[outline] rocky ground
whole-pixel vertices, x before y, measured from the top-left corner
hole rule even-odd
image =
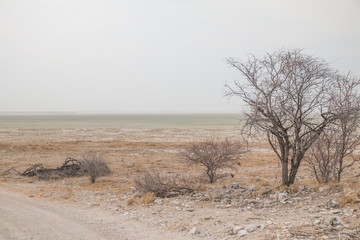
[[[276,170],[278,169],[263,144],[255,145],[251,154],[252,161],[244,162],[234,177],[229,177],[215,184],[206,184],[191,194],[166,198],[146,197],[136,187],[134,179],[142,174],[143,170],[156,168],[165,174],[181,172],[186,167],[181,164],[165,162],[176,160],[176,150],[188,142],[206,135],[218,134],[224,136],[234,136],[234,131],[220,130],[216,131],[163,130],[153,131],[121,131],[116,134],[108,130],[77,130],[64,133],[55,130],[30,131],[26,132],[5,130],[1,133],[6,140],[1,145],[1,166],[3,170],[12,167],[17,170],[23,169],[34,161],[34,150],[45,160],[65,151],[73,153],[95,146],[107,152],[109,164],[113,171],[111,175],[98,179],[95,184],[90,184],[85,177],[65,178],[42,180],[20,177],[14,170],[2,175],[0,187],[13,191],[21,192],[25,196],[44,199],[55,204],[98,209],[120,219],[138,223],[146,229],[152,229],[173,233],[180,239],[354,239],[360,239],[360,190],[357,177],[351,174],[344,179],[353,179],[339,184],[325,185],[314,184],[305,171],[299,173],[299,179],[296,185],[289,188],[279,187]],[[189,173],[196,174],[198,170],[193,168]],[[262,165],[257,162],[264,158]],[[265,175],[258,174],[267,170]]]

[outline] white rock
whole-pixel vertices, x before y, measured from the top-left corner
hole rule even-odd
[[[245,230],[248,232],[254,232],[257,228],[258,227],[254,224],[251,224],[247,226],[246,225]]]
[[[170,204],[175,205],[179,205],[180,203],[181,202],[177,199],[176,199],[172,201],[171,200]]]
[[[154,202],[155,203],[159,205],[163,204],[163,200],[161,199],[155,199]]]
[[[325,186],[327,187],[319,187],[319,192],[321,192],[329,190],[329,187]]]
[[[266,222],[267,225],[272,225],[274,223],[270,220],[269,220],[267,221]]]
[[[234,226],[233,231],[234,234],[237,234],[240,230],[244,229],[242,227],[238,226]]]
[[[319,219],[315,220],[313,224],[316,225],[320,224],[322,222],[320,221],[322,220]]]
[[[245,230],[241,230],[237,233],[238,237],[242,237],[247,235],[249,233]]]
[[[195,235],[197,235],[201,233],[201,232],[197,227],[193,227],[190,231],[190,234]]]
[[[331,210],[330,212],[333,214],[340,214],[341,212],[341,210]]]

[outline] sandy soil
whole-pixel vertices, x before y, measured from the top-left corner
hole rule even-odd
[[[107,212],[94,208],[85,207],[77,205],[65,205],[52,202],[48,202],[38,198],[8,191],[0,188],[0,239],[8,240],[15,239],[82,239],[86,240],[113,239],[164,239],[182,239],[178,234],[147,228],[141,223],[129,220],[120,215],[115,217]]]
[[[241,158],[242,163],[236,171],[230,170],[235,177],[228,177],[215,184],[203,183],[200,191],[194,194],[145,202],[141,193],[135,188],[134,180],[142,176],[143,171],[156,169],[162,174],[174,175],[186,173],[194,177],[199,177],[201,168],[189,168],[179,157],[177,153],[187,144],[210,137],[235,137],[239,135],[239,130],[120,129],[50,129],[46,130],[0,130],[0,239],[163,239],[340,239],[360,239],[360,226],[359,199],[360,187],[357,175],[360,171],[357,165],[344,176],[344,182],[336,185],[322,186],[315,183],[305,168],[301,168],[296,186],[289,189],[275,188],[280,183],[278,162],[266,144],[262,142],[251,143],[252,151]],[[34,163],[42,163],[50,167],[60,166],[68,156],[80,159],[82,151],[95,150],[104,155],[112,171],[110,175],[98,179],[95,184],[90,184],[86,177],[60,178],[53,178],[49,180],[21,177],[17,172],[21,172]],[[268,189],[272,189],[268,194],[264,194]]]

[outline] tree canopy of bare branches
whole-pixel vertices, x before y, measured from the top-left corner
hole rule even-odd
[[[330,91],[336,81],[335,73],[325,61],[312,56],[303,54],[301,49],[293,50],[283,50],[267,53],[261,59],[251,55],[247,61],[238,61],[232,58],[227,59],[227,64],[239,71],[245,79],[245,83],[238,81],[226,85],[228,96],[238,96],[246,103],[245,122],[243,131],[249,134],[256,132],[266,133],[268,142],[282,164],[282,184],[288,186],[294,183],[298,169],[307,151],[328,125],[335,121],[337,116],[331,109],[333,101]]]
[[[232,141],[228,139],[222,140],[224,141],[213,139],[207,139],[205,141],[193,144],[184,150],[180,155],[186,160],[188,164],[193,165],[203,165],[206,169],[206,175],[208,176],[210,183],[214,182],[218,179],[222,177],[218,170],[225,168],[234,168],[234,163],[237,159],[239,155],[245,152],[243,145],[237,141]]]

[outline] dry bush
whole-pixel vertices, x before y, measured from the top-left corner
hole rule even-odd
[[[82,167],[84,172],[88,177],[90,179],[91,183],[95,183],[95,182],[98,177],[107,175],[111,172],[106,162],[103,157],[99,155],[95,152],[87,152],[83,154],[81,164],[82,162]]]
[[[333,175],[335,167],[335,161],[332,156],[335,156],[334,151],[336,143],[333,138],[326,134],[321,134],[318,140],[310,147],[309,152],[305,159],[307,168],[310,172],[316,179],[318,183],[327,183],[334,179]]]
[[[190,165],[201,165],[205,167],[206,174],[209,179],[210,183],[212,183],[221,178],[225,176],[219,173],[219,170],[227,168],[235,169],[234,164],[236,163],[240,165],[238,161],[238,156],[246,152],[245,149],[241,143],[237,141],[232,141],[228,139],[222,140],[208,139],[202,142],[193,144],[184,150],[180,155]]]
[[[187,194],[195,191],[195,189],[188,179],[184,177],[176,176],[162,176],[157,172],[155,171],[151,173],[145,171],[140,179],[136,179],[135,182],[136,187],[140,192],[145,193],[151,193],[155,194],[155,196],[164,198],[165,197],[172,197]]]

